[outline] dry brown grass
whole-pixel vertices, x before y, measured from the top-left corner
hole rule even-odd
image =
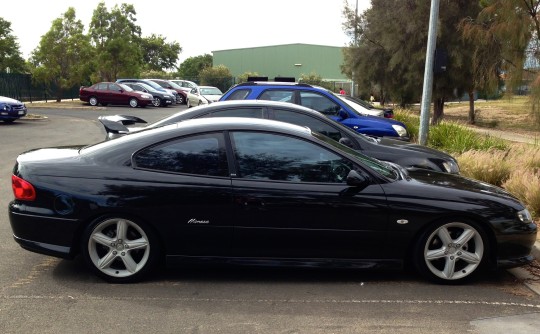
[[[490,183],[494,185],[501,186],[509,177],[514,166],[507,158],[509,154],[509,151],[492,150],[488,151],[484,151],[470,150],[456,157],[460,166],[461,174],[468,177]]]
[[[540,171],[529,169],[518,169],[513,171],[507,181],[502,186],[508,191],[514,195],[524,203],[535,218],[540,217]]]

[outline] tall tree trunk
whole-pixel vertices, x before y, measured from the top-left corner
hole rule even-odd
[[[468,122],[470,124],[475,124],[475,119],[474,100],[474,90],[470,89],[468,93],[469,97],[469,103]]]
[[[441,121],[444,116],[444,98],[438,98],[434,99],[434,111],[431,123],[431,125],[437,125]]]

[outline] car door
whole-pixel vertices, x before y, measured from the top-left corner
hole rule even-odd
[[[380,258],[385,251],[385,240],[387,225],[387,209],[386,198],[380,185],[374,181],[364,188],[348,186],[345,181],[348,171],[354,169],[372,179],[366,171],[349,159],[324,147],[301,139],[270,133],[237,131],[230,134],[238,169],[232,183],[237,211],[233,241],[233,251],[236,256],[286,258]]]
[[[225,148],[224,135],[220,132],[215,133],[206,133],[179,138],[146,148],[133,155],[135,167],[145,173],[145,177],[153,180],[152,184],[140,189],[141,192],[150,193],[146,198],[155,201],[151,204],[145,203],[152,209],[146,210],[152,215],[149,220],[160,222],[167,253],[173,255],[206,256],[225,255],[229,252],[232,233],[233,211],[231,182]],[[153,173],[149,177],[146,173]]]
[[[108,102],[112,104],[128,104],[129,99],[129,95],[124,93],[124,90],[118,85],[110,82],[108,90],[109,100]]]

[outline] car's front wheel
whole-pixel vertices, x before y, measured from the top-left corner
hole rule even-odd
[[[96,274],[110,282],[119,283],[137,281],[150,271],[157,261],[159,254],[159,247],[157,239],[152,230],[144,223],[122,217],[102,217],[90,225],[85,231],[82,240],[82,252],[85,260]]]
[[[178,104],[182,104],[186,103],[186,101],[183,95],[179,94],[178,95],[176,99],[176,103]]]
[[[439,283],[458,283],[464,281],[472,276],[479,271],[482,264],[488,253],[488,241],[481,227],[472,222],[466,221],[452,221],[448,222],[435,224],[425,231],[418,240],[415,247],[414,262],[416,267],[419,272],[430,279]]]
[[[129,100],[129,104],[132,108],[136,108],[138,105],[138,100],[136,98],[132,98]]]
[[[153,101],[152,102],[153,106],[157,107],[161,106],[162,103],[161,98],[157,97],[154,97]]]

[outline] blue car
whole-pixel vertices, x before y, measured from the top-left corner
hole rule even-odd
[[[409,141],[410,138],[405,125],[401,122],[390,119],[374,116],[369,116],[362,114],[356,110],[343,99],[341,99],[334,93],[322,87],[306,84],[298,83],[276,82],[249,82],[236,85],[230,89],[221,97],[220,101],[231,100],[253,100],[251,99],[288,102],[304,106],[318,111],[324,114],[328,117],[345,125],[360,133],[370,136],[377,137],[389,137],[402,140]]]
[[[22,117],[26,116],[27,112],[26,106],[21,102],[17,100],[11,98],[0,96],[0,120],[5,122],[10,123]]]

